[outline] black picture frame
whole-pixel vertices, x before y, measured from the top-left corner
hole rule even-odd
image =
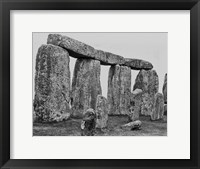
[[[160,169],[173,168],[196,169],[200,168],[200,111],[199,113],[200,104],[198,104],[200,95],[200,67],[200,42],[199,44],[200,36],[200,4],[199,0],[0,0],[0,76],[0,167],[5,169],[10,168],[56,168],[103,168],[107,169],[116,168],[120,169],[125,168],[138,168],[142,169],[151,168],[162,168]],[[112,159],[108,160],[99,159],[91,160],[90,159],[86,160],[77,159],[71,160],[68,159],[64,160],[38,160],[10,159],[10,10],[78,10],[190,10],[190,126],[190,144],[191,158],[187,160],[185,159],[160,159],[150,160],[146,159],[136,160],[116,160]]]

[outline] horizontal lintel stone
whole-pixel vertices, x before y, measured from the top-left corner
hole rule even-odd
[[[47,41],[47,44],[51,44],[59,46],[66,49],[69,53],[70,56],[76,58],[85,58],[99,60],[102,66],[103,65],[124,65],[129,67],[132,69],[137,70],[146,69],[144,70],[149,70],[153,68],[152,64],[146,61],[141,60],[137,59],[128,59],[118,55],[108,52],[96,49],[91,46],[79,41],[66,36],[63,36],[59,34],[49,34]]]

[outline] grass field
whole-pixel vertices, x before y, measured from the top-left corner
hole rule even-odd
[[[167,118],[168,117],[164,116],[163,120],[155,121],[150,121],[149,117],[139,117],[142,122],[142,129],[140,130],[133,130],[123,129],[122,130],[121,125],[128,123],[128,118],[125,116],[109,116],[108,125],[107,129],[103,131],[96,131],[96,136],[167,136]],[[39,123],[34,123],[33,126],[33,136],[79,136],[81,135],[81,131],[80,127],[81,121],[80,119],[70,119],[68,120],[63,122],[55,123],[45,123],[47,124]]]

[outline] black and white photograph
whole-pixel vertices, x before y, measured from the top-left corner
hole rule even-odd
[[[168,32],[32,32],[32,80],[33,132],[33,136],[167,136],[167,118],[168,114],[167,109],[167,85],[168,53]]]

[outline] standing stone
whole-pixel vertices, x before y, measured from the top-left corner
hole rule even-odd
[[[137,89],[141,89],[144,92],[146,92],[150,94],[156,94],[158,91],[159,87],[159,83],[158,76],[155,70],[141,70],[137,76],[135,82],[133,89],[133,90]]]
[[[129,112],[130,105],[131,91],[131,69],[129,67],[125,66],[120,66],[120,72],[119,76],[120,84],[120,114],[128,114]]]
[[[163,118],[164,112],[164,98],[162,94],[161,93],[157,93],[155,96],[154,109],[152,112],[151,116],[151,120],[158,120]]]
[[[109,114],[120,114],[120,107],[119,109],[120,101],[120,80],[119,76],[120,72],[120,66],[118,65],[114,66],[111,66],[109,70],[108,81],[108,93],[107,91],[108,106]]]
[[[77,59],[74,69],[74,71],[72,83],[72,93],[71,91],[72,97],[72,115],[75,117],[82,117],[84,112],[89,108],[91,108],[95,109],[96,105],[97,95],[101,94],[102,92],[100,82],[100,62],[96,60],[90,59]]]
[[[38,121],[45,122],[60,121],[64,120],[68,118],[70,114],[70,109],[69,105],[70,99],[70,76],[69,61],[70,63],[69,55],[67,51],[57,46],[51,45],[42,45],[39,49],[36,58],[36,62],[35,85],[35,92],[34,105],[35,117]]]
[[[141,109],[142,98],[142,94],[143,94],[141,89],[135,89],[131,94],[130,108],[129,113],[130,120],[133,121],[139,120],[139,116]]]
[[[164,115],[167,115],[167,104],[164,104]]]
[[[167,74],[165,74],[165,76],[162,92],[163,90],[164,102],[166,105],[167,103]]]
[[[142,94],[140,97],[139,101],[141,101],[140,106],[141,107],[140,112],[141,115],[145,115],[146,116],[151,115],[154,108],[155,95],[158,91],[159,84],[158,77],[158,76],[155,70],[141,70],[137,76],[135,82],[133,89],[133,90],[140,89],[144,92]]]
[[[107,99],[104,97],[100,95],[97,96],[96,111],[96,128],[98,128],[102,129],[106,127],[107,127],[108,115],[108,106]]]
[[[131,70],[129,67],[125,66],[122,66],[116,65],[110,67],[108,79],[108,91],[107,96],[109,107],[108,106],[109,112],[109,114],[119,115],[120,114],[129,114],[130,103],[131,91]]]
[[[147,116],[152,114],[152,112],[154,108],[155,95],[154,94],[144,93],[143,92],[142,99],[141,110],[140,114],[143,115]]]

